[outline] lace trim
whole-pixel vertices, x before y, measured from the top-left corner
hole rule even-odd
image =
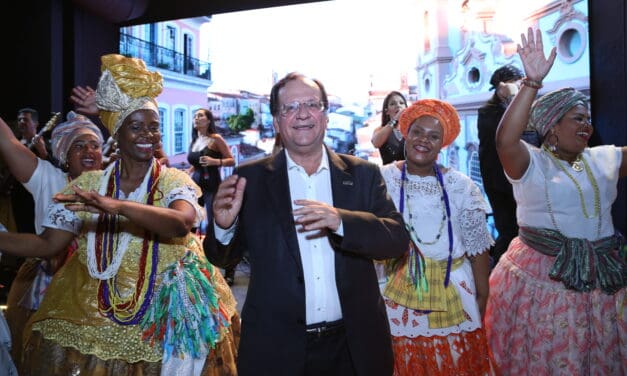
[[[79,325],[61,320],[49,319],[33,324],[33,331],[37,330],[41,332],[44,338],[58,342],[62,346],[75,348],[84,354],[94,355],[101,359],[106,360],[118,358],[123,359],[130,363],[141,361],[158,362],[162,359],[161,348],[153,347],[141,340],[141,332],[139,326],[125,326],[115,325],[99,326]]]
[[[185,186],[180,186],[173,189],[164,197],[164,206],[169,207],[171,203],[177,200],[183,200],[190,203],[194,208],[196,212],[196,216],[194,226],[197,227],[200,223],[204,216],[204,213],[200,205],[198,205],[198,196],[196,191],[193,186],[187,185],[183,185]]]
[[[43,226],[59,229],[71,232],[76,235],[80,233],[82,226],[82,221],[79,217],[76,212],[73,212],[65,208],[64,204],[60,203],[53,203],[48,208],[48,214],[43,222]]]
[[[460,225],[462,232],[462,240],[467,254],[471,256],[483,253],[487,249],[494,244],[494,242],[489,233],[485,224],[485,212],[479,209],[473,210],[465,210],[460,213]]]

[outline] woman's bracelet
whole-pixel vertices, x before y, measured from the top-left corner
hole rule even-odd
[[[392,128],[394,128],[396,126],[397,122],[398,121],[393,119],[389,121],[387,125]]]
[[[535,81],[526,77],[521,81],[522,85],[535,89],[540,89],[544,86],[543,85],[541,81]]]

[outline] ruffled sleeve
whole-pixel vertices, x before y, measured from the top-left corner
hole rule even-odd
[[[202,208],[198,203],[198,198],[201,194],[201,191],[197,184],[193,182],[193,181],[188,174],[180,170],[173,168],[167,168],[166,173],[164,176],[164,206],[169,207],[171,203],[177,200],[183,200],[189,203],[194,207],[196,214],[195,226],[198,226],[200,222],[204,217],[204,213]]]
[[[66,209],[64,203],[56,203],[52,202],[48,207],[46,216],[43,222],[43,227],[45,227],[67,231],[77,235],[80,233],[85,217],[91,214],[84,212],[74,212]],[[74,192],[71,187],[75,185],[86,191],[98,190],[98,184],[102,175],[103,171],[92,171],[84,173],[76,179],[69,183],[61,192],[65,194],[70,194]]]
[[[453,189],[460,200],[458,205],[459,215],[459,224],[461,231],[461,236],[466,255],[473,256],[482,253],[492,246],[494,242],[488,230],[486,218],[486,213],[488,209],[488,205],[479,188],[471,179],[457,171],[451,171],[449,172],[451,184],[456,188]]]

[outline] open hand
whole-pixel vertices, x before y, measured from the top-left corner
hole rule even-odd
[[[528,28],[527,37],[522,32],[521,37],[522,45],[517,45],[517,51],[522,61],[526,76],[531,80],[541,83],[549,72],[556,58],[556,48],[552,47],[548,60],[545,56],[543,48],[542,35],[539,29],[535,31],[535,38],[532,27]]]
[[[101,195],[95,191],[86,191],[75,185],[71,187],[75,194],[63,194],[59,193],[53,196],[54,202],[60,202],[65,203],[65,208],[74,212],[83,211],[93,213],[100,213],[119,214],[120,206],[120,201],[110,197]]]
[[[70,101],[75,105],[75,109],[78,113],[89,116],[93,116],[98,115],[98,108],[96,104],[96,95],[95,90],[88,86],[86,87],[77,86],[72,89],[72,93],[70,97]]]

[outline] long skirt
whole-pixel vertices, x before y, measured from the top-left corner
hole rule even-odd
[[[394,355],[394,376],[410,376],[419,375],[442,376],[456,375],[461,376],[486,376],[499,374],[495,368],[493,359],[487,344],[484,330],[480,328],[471,332],[462,332],[445,336],[433,336],[429,337],[421,336],[414,338],[392,336],[392,340]]]
[[[161,369],[161,363],[143,361],[132,363],[119,359],[104,360],[92,355],[80,353],[77,349],[61,346],[54,341],[45,339],[39,331],[34,331],[24,349],[23,358],[19,371],[19,376],[78,375],[103,376],[149,376],[160,375]],[[236,365],[237,349],[239,345],[240,331],[240,317],[236,313],[232,318],[229,332],[210,354],[207,358],[201,373],[202,376],[237,376]]]
[[[580,292],[566,289],[562,283],[549,278],[549,272],[555,259],[542,254],[527,246],[517,237],[511,243],[508,250],[502,257],[490,276],[490,292],[485,319],[487,337],[499,369],[511,375],[627,375],[627,326],[626,287],[611,296],[596,289],[590,292]]]

